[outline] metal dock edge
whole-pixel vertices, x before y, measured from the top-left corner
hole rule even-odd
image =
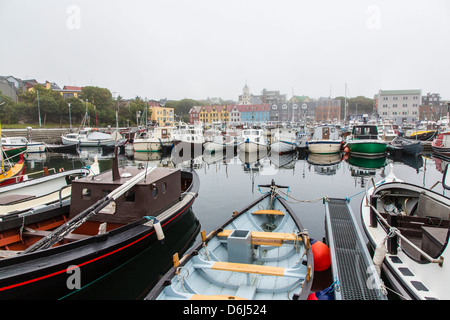
[[[340,290],[336,290],[336,300],[383,300],[387,299],[381,289],[381,280],[373,264],[371,255],[369,253],[350,206],[346,199],[329,198],[325,203],[325,208],[326,212],[325,219],[327,238],[331,253],[332,263],[332,269],[334,280],[338,280],[340,285]]]

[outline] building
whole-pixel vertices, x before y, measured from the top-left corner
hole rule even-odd
[[[240,121],[241,123],[252,124],[266,122],[270,120],[269,114],[270,116],[270,105],[268,104],[260,104],[258,105],[250,105],[240,106],[239,111],[240,109]]]
[[[419,108],[419,120],[426,120],[437,121],[443,116],[447,114],[447,107],[444,102],[441,98],[439,93],[427,93],[427,95],[422,96],[422,102]]]
[[[315,112],[315,121],[330,122],[336,121],[340,121],[341,104],[341,100],[337,99],[324,98],[320,98],[316,101]]]
[[[231,109],[231,106],[222,106],[218,105],[220,106],[202,106],[198,113],[199,115],[199,122],[212,124],[214,122],[229,122],[230,120],[229,109]],[[193,113],[195,112],[194,110]]]
[[[192,124],[199,124],[200,122],[200,112],[202,107],[200,106],[192,106],[189,112],[189,123]]]
[[[422,100],[421,93],[421,89],[415,90],[380,90],[376,97],[377,103],[376,103],[378,115],[384,119],[392,119],[397,124],[401,124],[404,122],[413,123],[419,119],[419,106]]]
[[[159,126],[169,126],[174,125],[174,110],[173,108],[169,108],[157,106],[150,106],[149,109],[151,112],[150,120],[155,124]]]
[[[77,98],[81,98],[82,88],[83,87],[71,86],[64,86],[63,89],[57,90],[54,91],[59,91],[61,95],[62,95],[64,99],[73,98],[73,97]]]
[[[247,85],[248,84],[245,84],[242,95],[240,95],[238,101],[238,105],[250,105],[251,103],[251,96],[249,88]]]
[[[0,76],[0,93],[11,98],[13,102],[18,102],[18,96],[23,86],[21,80],[16,78],[12,76]]]
[[[271,104],[269,105],[285,103],[286,101],[286,94],[280,94],[280,91],[270,91],[265,89],[264,88],[260,97],[261,100],[263,104]]]

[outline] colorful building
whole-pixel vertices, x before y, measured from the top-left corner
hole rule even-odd
[[[149,109],[151,111],[150,120],[154,123],[159,126],[170,126],[174,124],[174,110],[173,108],[169,108],[157,106],[150,106]]]

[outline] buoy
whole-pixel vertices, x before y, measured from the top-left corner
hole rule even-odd
[[[330,267],[331,263],[331,256],[329,247],[323,243],[323,242],[312,239],[311,242],[311,248],[313,253],[314,263],[314,270],[317,271],[324,271],[328,269]]]
[[[376,245],[375,254],[374,252],[373,262],[379,276],[381,273],[381,267],[384,259],[387,252],[387,249],[385,245],[385,240],[387,239],[383,239],[383,241],[382,241]]]
[[[345,147],[344,150],[345,153],[348,153],[349,152],[349,148],[347,147]]]
[[[309,294],[307,300],[335,300],[334,292],[335,290],[339,290],[339,286],[340,286],[339,282],[337,280],[327,288],[323,290]]]

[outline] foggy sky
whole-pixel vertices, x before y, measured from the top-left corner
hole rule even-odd
[[[413,1],[317,0],[312,1],[290,0],[178,0],[122,1],[100,0],[89,1],[43,0],[0,0],[0,75],[12,75],[22,79],[35,79],[40,82],[51,81],[59,85],[96,86],[103,87],[126,98],[171,99],[219,97],[236,101],[246,81],[252,94],[260,94],[263,89],[278,90],[289,98],[294,95],[307,95],[313,98],[345,95],[344,88],[347,83],[349,98],[361,95],[371,98],[380,90],[422,89],[422,94],[438,91],[443,99],[450,99],[450,5],[448,0]]]

